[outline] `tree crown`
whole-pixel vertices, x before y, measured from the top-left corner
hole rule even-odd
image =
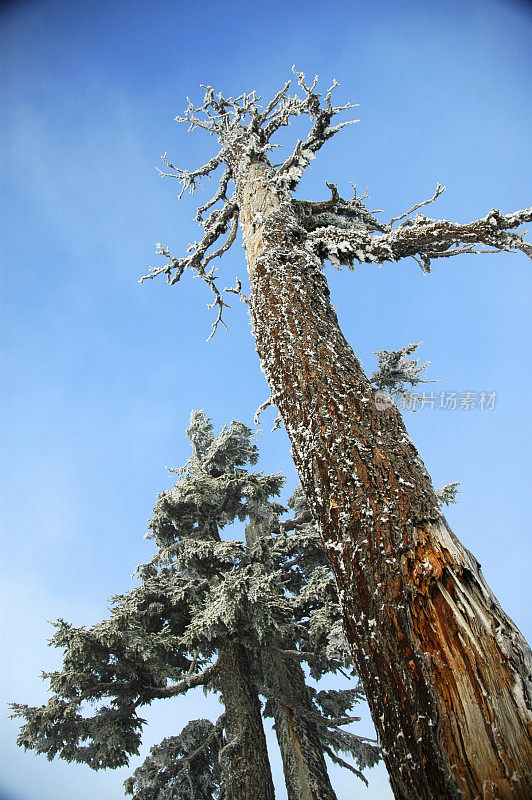
[[[298,94],[289,96],[290,80],[269,101],[261,105],[261,97],[254,91],[226,98],[209,86],[204,86],[204,101],[197,107],[190,99],[183,115],[175,119],[188,125],[188,130],[203,129],[218,139],[221,148],[206,163],[193,170],[177,167],[163,154],[166,170],[159,170],[162,176],[176,179],[180,185],[179,198],[186,190],[194,192],[203,179],[223,167],[216,191],[208,201],[198,207],[195,219],[204,228],[201,240],[190,245],[186,257],[174,257],[166,246],[157,243],[157,252],[166,258],[166,264],[151,269],[140,281],[164,274],[171,285],[177,283],[188,268],[205,281],[213,295],[211,306],[217,310],[211,337],[222,321],[223,310],[228,306],[224,293],[234,293],[247,302],[239,277],[234,286],[220,290],[215,260],[223,255],[236,241],[240,218],[246,204],[244,188],[252,164],[262,164],[261,178],[283,207],[290,210],[292,230],[311,255],[338,268],[364,263],[396,262],[407,257],[414,258],[424,272],[430,272],[432,260],[465,254],[520,250],[532,258],[532,247],[516,229],[532,219],[532,208],[505,215],[493,208],[484,218],[463,225],[443,220],[436,220],[415,212],[436,200],[446,188],[438,183],[432,196],[385,222],[379,220],[364,204],[367,193],[347,199],[341,197],[335,183],[327,183],[331,198],[315,202],[292,197],[304,172],[323,145],[345,127],[359,121],[352,119],[331,124],[338,114],[356,107],[351,103],[335,106],[331,99],[338,83],[334,80],[324,97],[317,92],[317,77],[309,84],[304,75],[293,68],[299,90]],[[291,154],[279,164],[273,163],[268,154],[278,146],[273,140],[278,130],[297,117],[307,117],[310,121],[307,137],[297,140]],[[261,225],[267,220],[256,218],[253,225]]]

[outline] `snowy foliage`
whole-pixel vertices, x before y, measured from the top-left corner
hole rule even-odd
[[[455,481],[445,485],[434,491],[441,505],[457,504],[460,501],[457,499],[458,489],[460,483]]]
[[[245,645],[255,672],[251,678],[268,701],[265,714],[276,700],[276,691],[261,672],[261,657],[270,651],[298,664],[306,660],[313,678],[353,667],[341,629],[341,617],[336,588],[302,492],[298,488],[289,502],[294,514],[290,520],[279,521],[286,509],[274,500],[283,483],[283,476],[247,471],[259,458],[251,429],[235,421],[225,427],[217,437],[203,412],[193,412],[187,433],[192,445],[192,458],[179,470],[177,484],[159,495],[149,526],[149,535],[154,538],[158,549],[151,561],[139,568],[140,583],[128,593],[113,598],[110,618],[86,630],[59,620],[51,644],[64,650],[63,669],[46,675],[54,696],[40,709],[13,703],[14,715],[25,719],[17,743],[52,757],[85,763],[95,769],[122,766],[139,750],[143,721],[136,709],[157,699],[181,695],[196,685],[220,693],[216,659],[230,640]],[[125,785],[136,800],[179,800],[222,796],[223,778],[217,758],[224,741],[223,715],[215,726],[205,720],[193,721],[178,735],[162,742]],[[310,715],[320,731],[323,753],[349,753],[362,769],[378,760],[378,748],[338,727],[352,721],[348,710],[363,697],[359,687],[328,692],[309,689],[309,706],[293,712]],[[221,539],[220,532],[233,521],[249,519],[248,528],[255,533],[247,542]]]
[[[414,386],[420,383],[435,382],[424,378],[422,374],[430,362],[419,364],[417,359],[408,357],[417,350],[421,342],[410,344],[396,351],[390,350],[376,351],[378,362],[378,368],[372,375],[370,379],[380,390],[387,389],[393,393],[404,388],[406,383]]]
[[[166,738],[158,745],[151,748],[150,753],[144,762],[125,783],[125,792],[138,800],[218,800],[222,797],[222,772],[219,762],[219,756],[223,743],[220,725],[205,719],[198,719],[187,724],[178,736]]]

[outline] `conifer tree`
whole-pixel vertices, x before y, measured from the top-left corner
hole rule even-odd
[[[202,412],[193,412],[187,433],[192,443],[192,458],[177,473],[176,486],[159,494],[147,535],[158,545],[154,558],[139,568],[140,585],[113,600],[111,617],[86,630],[59,620],[51,643],[65,651],[62,669],[47,675],[53,695],[45,706],[37,708],[13,703],[14,715],[25,719],[17,743],[41,753],[83,763],[95,769],[122,766],[139,750],[143,721],[137,710],[153,701],[180,695],[197,686],[219,694],[225,710],[216,722],[205,719],[191,720],[179,734],[162,740],[126,783],[126,791],[136,800],[268,800],[274,793],[261,714],[260,693],[265,699],[264,715],[272,716],[282,756],[289,800],[335,800],[324,759],[326,754],[364,779],[361,769],[378,761],[378,747],[342,728],[355,720],[349,710],[364,695],[358,683],[345,690],[317,690],[307,685],[301,662],[307,662],[314,678],[353,667],[341,629],[341,618],[335,586],[301,491],[290,500],[295,516],[281,523],[280,516],[286,509],[275,501],[284,477],[248,471],[259,455],[250,429],[235,421],[215,438],[211,423]],[[246,542],[222,538],[223,529],[235,521],[247,521]],[[349,754],[358,766],[343,759],[339,753]]]
[[[415,259],[424,272],[430,272],[433,261],[468,253],[520,251],[532,258],[532,245],[524,240],[520,225],[532,221],[532,208],[505,214],[496,209],[466,224],[433,219],[418,212],[445,190],[439,183],[431,198],[384,222],[366,208],[365,195],[344,199],[334,183],[328,184],[331,197],[314,202],[293,196],[303,174],[322,146],[354,119],[334,124],[333,119],[353,105],[333,105],[334,82],[323,98],[301,72],[296,74],[300,94],[289,95],[289,81],[264,105],[255,92],[225,98],[206,85],[203,102],[196,106],[190,101],[181,121],[218,139],[216,153],[200,167],[190,170],[177,167],[164,155],[164,173],[180,183],[180,196],[220,168],[220,180],[212,197],[198,208],[196,216],[204,235],[180,258],[161,245],[157,248],[166,260],[144,277],[162,274],[174,285],[188,268],[203,279],[212,293],[213,333],[221,322],[230,292],[248,303],[259,360],[292,445],[293,458],[339,588],[345,628],[382,745],[396,800],[475,800],[479,797],[524,800],[532,796],[532,655],[528,645],[487,586],[477,561],[458,541],[442,516],[439,499],[394,404],[383,406],[340,329],[323,271],[326,261],[337,267]],[[222,292],[214,259],[224,254],[236,240],[241,226],[250,284],[249,296],[243,295],[241,279]],[[309,120],[308,130],[285,159],[272,158],[275,134],[297,116]]]

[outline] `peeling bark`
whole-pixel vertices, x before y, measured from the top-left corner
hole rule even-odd
[[[532,702],[530,649],[512,621],[505,615],[483,579],[478,563],[453,535],[442,516],[429,477],[396,409],[376,409],[373,389],[339,327],[321,265],[292,207],[271,179],[272,166],[257,158],[253,163],[233,164],[251,285],[250,314],[261,365],[291,441],[293,457],[338,584],[347,635],[371,709],[396,800],[511,800],[526,800],[532,796]]]

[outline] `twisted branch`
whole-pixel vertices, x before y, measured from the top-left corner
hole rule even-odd
[[[189,246],[190,255],[180,258],[176,258],[164,247],[158,242],[157,247],[157,253],[163,255],[168,259],[167,263],[160,267],[150,267],[148,273],[140,278],[139,283],[163,273],[167,276],[167,282],[172,285],[178,282],[186,269],[192,269],[209,287],[214,297],[213,301],[208,304],[208,308],[218,308],[216,319],[212,325],[212,331],[207,340],[211,339],[220,323],[227,327],[222,319],[223,309],[230,307],[225,301],[215,282],[217,278],[214,267],[207,271],[208,264],[214,259],[221,256],[229,249],[236,239],[238,227],[238,204],[228,200],[221,210],[213,210],[208,218],[203,224],[205,234],[202,240]],[[207,252],[227,230],[230,223],[230,229],[229,234],[225,242],[215,250],[209,253]]]

